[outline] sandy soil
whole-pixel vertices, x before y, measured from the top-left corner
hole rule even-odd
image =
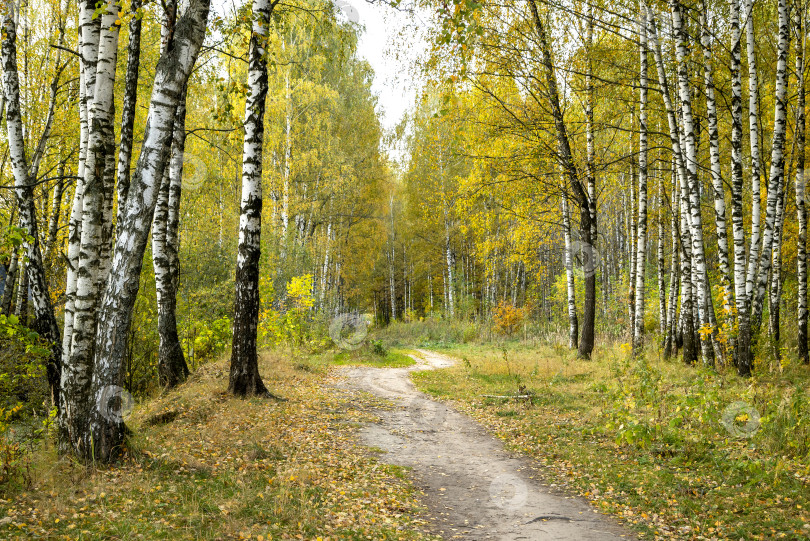
[[[398,406],[391,411],[379,410],[381,422],[364,428],[361,433],[364,444],[383,451],[379,460],[409,468],[414,481],[425,493],[424,502],[429,510],[433,530],[446,539],[548,540],[605,541],[635,538],[632,534],[579,498],[555,493],[541,482],[542,471],[525,459],[515,458],[505,451],[501,442],[487,433],[482,426],[468,417],[416,390],[409,376],[412,371],[450,367],[455,360],[426,350],[419,350],[422,358],[415,357],[418,365],[407,368],[388,368],[350,367],[342,371],[343,385],[393,401]]]

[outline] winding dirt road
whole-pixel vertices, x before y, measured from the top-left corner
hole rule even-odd
[[[460,539],[608,541],[635,537],[581,499],[554,494],[538,480],[539,474],[526,460],[512,457],[505,451],[501,442],[490,435],[478,423],[416,390],[409,376],[412,371],[450,367],[454,360],[426,350],[419,350],[422,358],[415,357],[417,365],[407,368],[387,368],[351,367],[342,372],[348,387],[369,392],[379,397],[393,401],[398,407],[392,410],[378,412],[382,422],[364,428],[360,434],[365,445],[383,450],[381,461],[410,468],[413,481],[424,491],[433,529],[445,539]]]

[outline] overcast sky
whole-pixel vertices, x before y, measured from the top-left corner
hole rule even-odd
[[[413,78],[413,64],[415,59],[425,51],[425,41],[418,29],[424,27],[415,14],[396,10],[386,5],[377,3],[371,4],[363,0],[333,0],[346,16],[362,25],[365,29],[361,35],[358,47],[358,54],[370,63],[375,73],[375,79],[372,88],[378,99],[383,127],[387,130],[392,130],[399,122],[405,113],[414,103],[420,84]],[[399,153],[393,149],[389,149],[394,155]]]

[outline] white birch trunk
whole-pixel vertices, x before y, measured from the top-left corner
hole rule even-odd
[[[632,345],[634,354],[639,354],[643,346],[645,299],[645,276],[647,237],[647,188],[648,166],[648,132],[647,128],[648,116],[647,112],[648,98],[648,49],[646,25],[646,17],[641,17],[639,33],[640,38],[639,105],[639,179],[637,229],[635,283],[635,304],[633,336]]]
[[[191,0],[188,8],[179,20],[172,37],[173,45],[160,57],[156,69],[145,134],[116,239],[112,273],[105,289],[99,312],[91,396],[98,399],[76,449],[80,455],[88,458],[92,456],[102,461],[111,461],[120,454],[126,429],[122,418],[109,412],[110,405],[103,402],[104,397],[112,398],[110,391],[122,386],[125,368],[124,362],[133,310],[139,287],[141,269],[159,184],[168,161],[174,121],[179,98],[198,55],[205,33],[210,0]]]
[[[564,250],[564,262],[566,273],[566,283],[569,329],[569,348],[574,349],[578,348],[578,321],[576,305],[575,284],[575,279],[573,265],[573,260],[570,219],[567,196],[563,186],[562,197],[562,209],[564,240],[565,245]]]
[[[746,280],[746,295],[749,303],[755,282],[761,247],[761,178],[763,173],[760,154],[759,139],[759,124],[760,120],[759,109],[759,89],[756,56],[756,43],[754,29],[753,8],[754,0],[745,0],[745,11],[749,94],[749,135],[751,162],[752,213],[751,222],[751,241]]]
[[[766,217],[756,286],[751,300],[751,337],[755,336],[760,327],[764,297],[766,292],[769,273],[771,269],[771,251],[775,243],[777,208],[780,195],[778,186],[783,185],[785,161],[784,152],[787,122],[787,96],[788,76],[787,65],[790,37],[790,24],[789,7],[786,0],[778,0],[779,33],[776,70],[774,119],[769,180],[767,195]],[[751,366],[750,358],[743,366],[744,359],[740,359],[740,375],[749,375]]]
[[[794,16],[794,26],[796,34],[795,51],[797,80],[797,106],[795,136],[796,141],[797,161],[795,181],[795,195],[798,227],[797,250],[797,290],[798,356],[800,361],[805,364],[810,363],[810,355],[808,355],[808,329],[807,278],[807,200],[805,170],[806,107],[804,47],[805,43],[804,28],[802,21],[803,10],[797,7]]]

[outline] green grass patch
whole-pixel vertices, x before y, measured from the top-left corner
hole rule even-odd
[[[446,346],[439,350],[463,360],[455,366],[444,370],[417,372],[412,376],[420,389],[438,397],[454,399],[459,408],[484,424],[513,450],[544,463],[549,480],[591,500],[598,508],[633,526],[644,539],[810,539],[810,403],[806,393],[810,380],[806,366],[789,366],[771,373],[763,366],[753,379],[741,380],[730,370],[717,371],[686,366],[677,361],[662,361],[652,351],[645,360],[630,360],[623,348],[599,348],[592,361],[577,360],[573,351],[513,343],[506,346],[463,344]],[[530,393],[530,402],[507,398],[488,398],[483,395],[511,396]]]
[[[380,368],[400,368],[414,365],[416,362],[407,352],[394,349],[387,350],[384,355],[379,355],[372,352],[361,349],[353,351],[341,351],[335,354],[331,360],[331,364],[339,366],[351,365],[364,366],[368,366]]]

